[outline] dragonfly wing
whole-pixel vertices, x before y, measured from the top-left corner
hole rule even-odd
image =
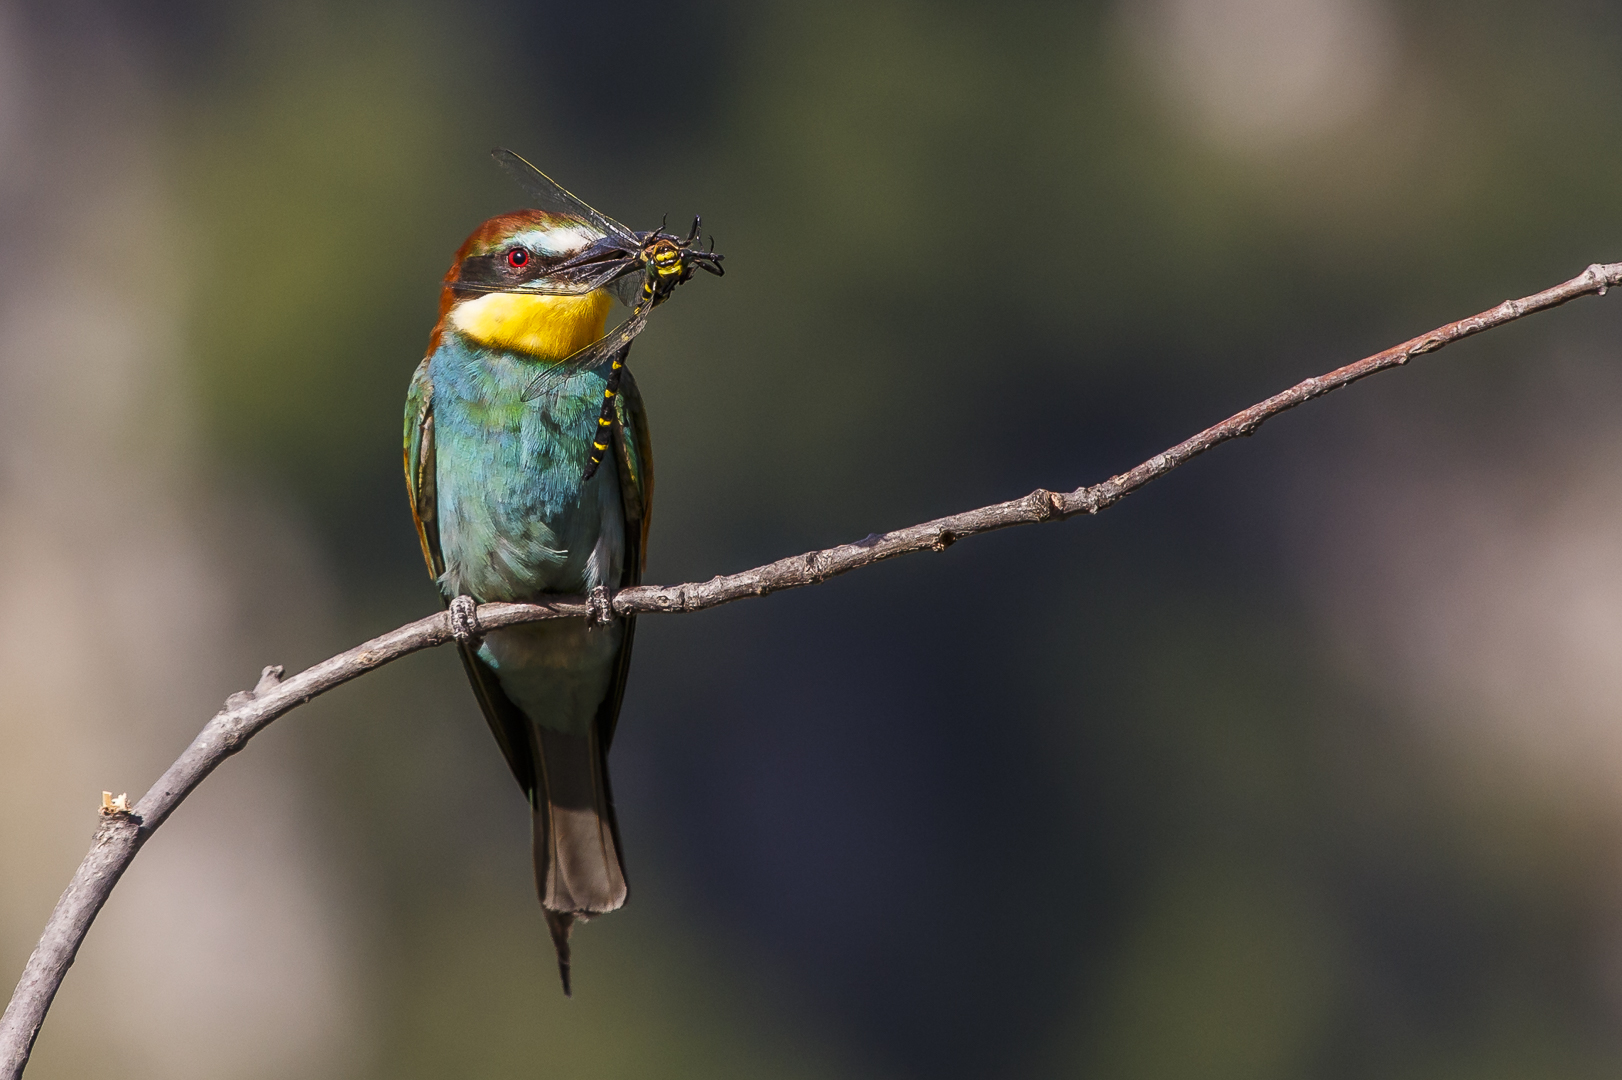
[[[606,283],[606,287],[626,306],[634,308],[641,298],[645,275],[631,273],[627,273]]]
[[[622,348],[627,345],[645,328],[652,305],[643,303],[637,307],[628,319],[602,338],[542,371],[527,387],[521,398],[526,401],[532,401],[575,374],[593,369],[607,362]]]
[[[603,233],[635,249],[640,248],[640,239],[628,228],[598,211],[565,189],[525,159],[509,150],[499,147],[492,151],[492,156],[537,202],[537,208],[553,211],[584,219]]]
[[[612,286],[615,293],[623,300],[624,294],[618,282],[628,279],[633,287],[640,287],[641,274],[635,273],[641,269],[641,261],[637,257],[626,255],[619,257],[585,264],[578,268],[561,267],[550,278],[550,283],[587,292],[604,287]]]
[[[617,279],[633,274],[640,267],[637,259],[628,256],[624,258],[592,263],[576,269],[565,268],[547,277],[520,284],[475,281],[463,279],[450,283],[453,291],[482,293],[499,292],[506,293],[568,296],[584,295],[600,288],[611,287],[623,299],[623,293],[616,283]]]

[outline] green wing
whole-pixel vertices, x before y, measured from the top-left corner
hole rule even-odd
[[[437,523],[435,442],[432,401],[433,391],[425,359],[413,377],[406,402],[404,440],[404,467],[412,511],[428,570],[436,580],[445,571]],[[480,707],[507,762],[521,788],[533,797],[535,782],[534,756],[530,746],[528,721],[502,691],[493,672],[466,644],[457,647]]]
[[[628,369],[623,373],[620,391],[615,402],[619,474],[626,533],[624,567],[618,589],[640,584],[645,564],[653,485],[653,471],[649,430],[643,402],[633,376]],[[623,641],[610,691],[599,710],[597,720],[600,743],[606,753],[616,728],[629,668],[635,629],[635,617],[626,617]]]
[[[648,423],[642,399],[634,378],[628,370],[623,373],[621,390],[616,401],[619,439],[621,487],[628,534],[634,539],[634,559],[628,547],[625,575],[621,588],[640,583],[644,568],[653,489],[653,470]]]
[[[404,468],[413,517],[430,574],[437,579],[444,569],[438,540],[432,400],[433,388],[428,375],[428,361],[426,357],[416,370],[409,388],[404,417]]]

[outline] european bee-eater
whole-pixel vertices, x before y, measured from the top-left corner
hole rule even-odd
[[[486,221],[464,242],[443,282],[438,322],[410,386],[405,415],[405,469],[424,556],[446,601],[465,596],[477,602],[530,600],[545,594],[611,593],[641,580],[653,482],[648,427],[640,393],[622,362],[646,315],[700,264],[717,273],[719,256],[697,250],[662,232],[634,233],[585,206],[514,155],[498,150],[497,158],[553,208],[513,212]],[[460,645],[462,659],[484,715],[531,807],[536,884],[557,954],[565,994],[570,992],[569,935],[574,921],[618,909],[627,900],[627,884],[606,764],[626,682],[635,620],[567,618],[492,631]],[[644,287],[634,316],[615,335],[603,336],[614,288],[640,283]]]

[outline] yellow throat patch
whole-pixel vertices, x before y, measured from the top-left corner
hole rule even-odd
[[[583,296],[560,296],[502,293],[492,293],[460,303],[450,314],[450,324],[482,346],[526,352],[547,359],[560,360],[599,339],[603,333],[612,298],[606,290],[599,289]]]

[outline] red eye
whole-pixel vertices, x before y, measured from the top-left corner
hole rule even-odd
[[[526,249],[520,247],[516,247],[507,252],[507,260],[510,266],[516,269],[524,267],[529,260],[529,254]]]

